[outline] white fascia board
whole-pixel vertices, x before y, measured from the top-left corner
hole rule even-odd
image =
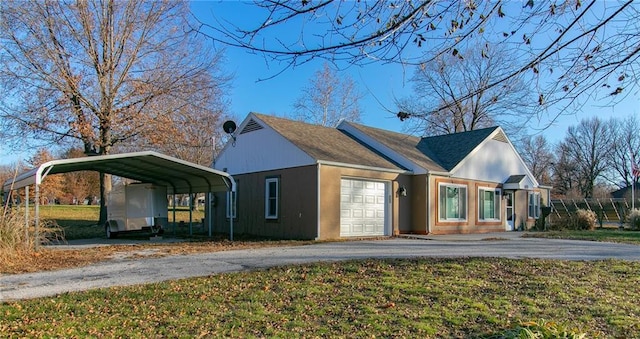
[[[409,169],[414,174],[426,174],[428,171],[405,157],[399,154],[387,146],[359,130],[348,122],[343,120],[336,128],[346,132],[358,139],[402,166]]]
[[[436,171],[428,171],[428,174],[441,176],[450,177],[452,176],[452,172]]]
[[[318,160],[316,164],[323,165],[327,165],[331,166],[358,169],[374,171],[383,172],[395,173],[402,174],[415,174],[409,170],[395,169],[391,169],[378,167],[366,166],[362,165],[352,164],[337,162]]]

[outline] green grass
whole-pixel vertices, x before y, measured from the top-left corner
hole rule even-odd
[[[605,228],[603,229],[596,229],[591,231],[585,230],[570,230],[556,231],[534,232],[529,232],[524,236],[528,237],[561,239],[584,240],[607,242],[616,242],[621,243],[640,244],[640,231],[621,230],[617,229]]]
[[[233,273],[140,286],[112,288],[79,293],[68,293],[56,297],[0,304],[0,333],[9,337],[81,337],[94,336],[142,338],[151,337],[372,337],[422,337],[426,338],[459,337],[515,337],[525,322],[552,323],[577,334],[586,333],[588,337],[640,337],[640,263],[619,261],[575,262],[527,259],[523,260],[485,258],[456,259],[370,260],[282,267],[253,272]]]
[[[98,225],[99,215],[99,206],[93,205],[44,205],[40,207],[40,218],[44,220],[53,220],[63,229],[66,240],[81,239],[88,239],[105,237],[104,227]],[[187,226],[180,228],[176,226],[176,235],[185,235],[189,233],[188,223],[189,219],[189,211],[187,207],[177,207],[175,221],[184,221]],[[204,211],[192,211],[192,219],[194,223],[200,221],[204,216]],[[169,222],[173,222],[173,212],[170,208],[168,212]],[[168,234],[173,234],[174,227],[171,224],[168,229]],[[200,228],[194,228],[198,232],[205,232]]]

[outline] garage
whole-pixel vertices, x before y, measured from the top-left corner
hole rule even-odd
[[[340,216],[340,236],[345,237],[368,236],[381,236],[386,235],[387,205],[386,195],[388,183],[383,182],[341,178],[341,185]]]

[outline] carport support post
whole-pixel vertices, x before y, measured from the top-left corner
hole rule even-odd
[[[29,229],[29,203],[28,205],[29,197],[29,186],[25,186],[25,241],[28,241],[29,237],[28,235]]]
[[[208,235],[211,239],[212,235],[212,211],[213,213],[211,206],[212,194],[211,192],[207,192],[205,196],[205,210],[204,208],[205,214],[205,219],[207,224],[208,230]]]
[[[174,192],[172,195],[172,204],[173,224],[173,232],[175,236],[176,234],[176,196]],[[175,193],[175,189],[174,187],[174,191]]]
[[[189,193],[189,235],[192,236],[193,234],[193,225],[192,218],[193,200],[193,196],[191,190]]]
[[[39,189],[39,184],[40,183],[36,182],[35,187],[35,215],[34,219],[35,223],[35,232],[34,247],[37,252],[39,249],[40,242],[39,231],[39,194],[40,196]]]

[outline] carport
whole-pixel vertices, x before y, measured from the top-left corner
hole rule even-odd
[[[205,209],[206,221],[209,231],[209,237],[212,233],[212,221],[209,200],[210,202],[212,192],[236,191],[235,180],[227,173],[151,151],[137,152],[56,160],[50,161],[19,175],[14,179],[7,180],[3,185],[3,192],[25,188],[26,203],[28,208],[29,192],[29,186],[35,185],[35,214],[34,218],[36,235],[38,235],[39,219],[39,186],[47,175],[65,173],[77,171],[95,171],[147,183],[166,186],[168,194],[183,194],[206,193]],[[233,241],[233,219],[230,219],[230,237]],[[26,221],[28,227],[28,213]]]

